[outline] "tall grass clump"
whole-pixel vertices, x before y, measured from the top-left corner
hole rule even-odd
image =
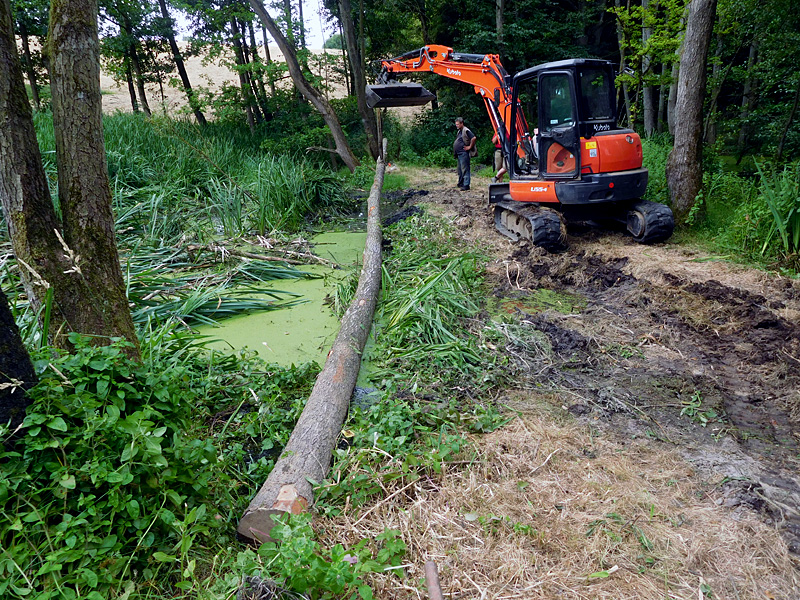
[[[741,260],[758,264],[796,268],[800,237],[800,163],[795,163],[780,170],[762,165],[757,165],[755,177],[745,177],[736,173],[722,171],[709,174],[706,179],[697,212],[701,217],[694,225],[694,229],[712,250],[722,252]]]
[[[458,246],[447,229],[447,225],[427,217],[414,217],[393,225],[388,231],[393,243],[393,250],[385,262],[383,274],[383,300],[379,308],[377,341],[379,370],[374,375],[378,380],[400,370],[433,381],[449,384],[472,375],[481,368],[489,368],[490,359],[483,357],[472,327],[472,321],[480,311],[482,258]]]
[[[796,259],[800,246],[800,162],[785,166],[781,173],[765,171],[761,164],[756,163],[761,180],[761,196],[769,209],[772,219],[771,227],[762,247],[762,254],[764,254],[774,239],[786,259]]]
[[[104,117],[104,129],[109,173],[121,244],[125,246],[133,241],[154,245],[172,244],[189,239],[204,240],[241,236],[253,233],[263,234],[271,230],[299,230],[312,213],[333,209],[345,200],[347,188],[346,182],[328,168],[304,156],[272,155],[261,149],[261,137],[251,135],[245,126],[229,122],[213,123],[202,129],[192,123],[160,117],[148,119],[142,115],[118,113]],[[51,117],[45,113],[37,113],[37,130],[45,158],[45,165],[55,183],[54,140]]]
[[[300,228],[309,214],[323,209],[334,210],[343,204],[346,198],[346,188],[344,180],[330,171],[315,167],[301,157],[285,155],[269,155],[246,161],[245,185],[249,186],[248,222],[251,229],[262,235],[272,230],[284,230],[295,231]]]

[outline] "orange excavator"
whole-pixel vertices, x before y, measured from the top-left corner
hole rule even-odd
[[[574,59],[545,63],[509,76],[496,55],[462,54],[446,46],[430,45],[381,62],[381,71],[377,85],[367,85],[367,104],[373,108],[423,105],[435,97],[420,84],[399,82],[396,76],[408,73],[433,73],[472,85],[484,102],[507,162],[510,182],[489,185],[489,203],[494,206],[495,223],[498,231],[515,241],[524,239],[552,251],[565,248],[566,222],[588,222],[622,226],[640,243],[652,243],[668,239],[674,230],[673,214],[667,206],[641,199],[646,189],[649,172],[642,165],[642,147],[640,138],[633,130],[618,128],[613,64],[607,61],[592,59]],[[525,114],[537,116],[532,128]]]

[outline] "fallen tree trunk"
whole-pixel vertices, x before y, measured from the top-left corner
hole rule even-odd
[[[256,544],[271,540],[269,533],[274,524],[271,515],[300,513],[313,503],[313,489],[311,481],[320,482],[328,475],[333,450],[348,410],[360,367],[361,355],[369,333],[381,283],[381,260],[380,197],[385,169],[383,158],[377,160],[376,175],[368,200],[367,238],[363,258],[363,265],[355,297],[342,319],[340,330],[303,411],[285,448],[263,486],[251,501],[237,527],[238,534],[248,541]]]

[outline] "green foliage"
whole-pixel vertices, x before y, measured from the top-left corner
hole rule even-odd
[[[665,171],[668,158],[672,148],[672,141],[667,135],[655,135],[648,138],[642,138],[643,166],[649,170],[647,189],[644,198],[658,203],[669,204],[669,191]]]
[[[337,33],[328,38],[324,43],[323,47],[327,49],[338,49],[340,50],[344,48],[344,43],[342,35]]]
[[[263,234],[273,229],[297,231],[314,211],[333,209],[345,200],[345,189],[340,178],[318,163],[298,155],[292,156],[284,152],[274,155],[264,152],[245,127],[213,122],[202,130],[189,123],[164,119],[145,119],[141,115],[117,114],[105,118],[104,125],[109,172],[114,192],[114,206],[123,245],[137,239],[148,244],[172,243],[188,236],[202,239],[219,235],[236,236],[251,232]],[[55,145],[51,119],[41,115],[37,120],[37,127],[48,173],[55,171],[53,150]]]
[[[365,161],[355,169],[352,174],[346,170],[341,171],[341,175],[347,179],[351,187],[355,189],[367,191],[371,190],[375,176],[375,167],[374,163]],[[383,193],[406,189],[408,186],[406,176],[402,174],[391,171],[387,164],[387,169],[384,175],[384,180],[382,190]]]
[[[358,598],[369,600],[373,598],[372,591],[361,578],[361,574],[371,572],[381,572],[388,567],[398,566],[406,550],[399,531],[387,529],[373,540],[362,540],[347,550],[340,543],[328,550],[321,549],[311,526],[311,517],[307,515],[288,515],[275,518],[277,522],[270,534],[278,543],[263,543],[255,554],[251,549],[240,553],[237,560],[245,575],[251,578],[256,577],[260,580],[271,580],[285,589],[311,599]]]
[[[800,249],[800,163],[785,167],[781,174],[769,173],[765,174],[762,166],[756,163],[761,180],[761,190],[762,196],[773,218],[773,223],[762,248],[762,254],[766,251],[776,230],[780,236],[783,251],[786,256],[797,254]]]
[[[428,166],[438,168],[455,168],[457,165],[457,160],[453,153],[452,148],[443,147],[429,151],[421,162],[424,166]]]
[[[455,162],[452,150],[456,134],[456,129],[453,124],[455,116],[443,110],[439,109],[424,112],[417,116],[408,130],[404,132],[403,141],[403,147],[409,149],[419,156],[427,157],[432,153],[437,152],[437,158],[428,158],[432,166],[453,166]],[[449,157],[449,163],[441,165],[441,163]]]
[[[454,400],[439,406],[435,406],[399,396],[391,383],[385,393],[373,392],[380,399],[366,410],[352,409],[343,432],[348,445],[335,449],[334,465],[327,479],[315,489],[315,510],[334,516],[340,514],[344,506],[357,507],[391,494],[393,490],[417,481],[425,474],[441,473],[443,464],[454,460],[468,452],[469,444],[465,432],[491,432],[510,420],[494,407],[477,404],[465,406]]]
[[[708,246],[711,250],[746,261],[761,264],[776,264],[796,270],[797,246],[793,246],[798,217],[797,201],[800,178],[796,164],[788,165],[781,171],[757,167],[755,177],[749,177],[724,170],[727,166],[723,161],[716,171],[707,173],[702,194],[693,217],[692,228]],[[781,232],[782,227],[786,235]]]
[[[680,416],[686,416],[703,427],[705,427],[712,422],[716,422],[721,420],[719,413],[713,408],[703,406],[703,400],[702,395],[699,391],[695,390],[689,400],[682,401],[683,407],[680,412]]]
[[[199,587],[196,573],[209,570],[203,565],[230,539],[225,527],[241,510],[249,495],[239,496],[239,488],[259,486],[271,463],[264,458],[244,463],[247,455],[285,443],[299,406],[289,400],[300,389],[305,396],[314,373],[307,370],[273,371],[273,377],[256,393],[249,389],[263,363],[229,357],[220,359],[197,349],[176,360],[173,355],[140,365],[125,358],[123,342],[101,347],[91,346],[91,340],[72,335],[73,354],[36,361],[42,382],[30,393],[33,400],[20,433],[13,441],[5,440],[0,459],[0,537],[4,551],[0,557],[0,595],[5,598],[106,598],[125,590],[129,598],[137,590],[177,588],[186,591]],[[229,411],[236,406],[222,429],[214,434],[202,423],[223,407]],[[249,412],[239,413],[245,402],[252,403]],[[255,443],[248,448],[243,441],[252,438]]]
[[[391,230],[396,249],[385,262],[382,286],[386,300],[381,305],[379,318],[381,322],[378,339],[383,348],[382,368],[375,377],[392,377],[392,373],[398,370],[419,374],[426,373],[433,379],[452,382],[488,367],[475,342],[475,338],[465,330],[468,320],[478,314],[480,298],[480,258],[457,247],[449,236],[444,226],[428,218],[416,217],[399,222]]]

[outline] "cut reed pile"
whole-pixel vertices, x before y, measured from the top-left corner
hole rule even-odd
[[[400,530],[408,549],[402,579],[397,573],[373,576],[376,598],[427,598],[422,582],[424,561],[437,561],[443,590],[446,597],[492,599],[521,598],[702,600],[706,598],[757,599],[800,597],[800,580],[780,535],[754,518],[735,516],[717,503],[686,462],[676,454],[649,443],[624,444],[594,435],[591,431],[542,409],[547,403],[532,404],[530,396],[520,395],[515,406],[524,411],[509,425],[489,435],[474,438],[477,455],[463,458],[470,464],[452,463],[432,479],[422,480],[393,497],[362,508],[360,519],[346,515],[320,522],[328,544],[342,543],[346,548],[361,539],[375,537],[387,528]]]

